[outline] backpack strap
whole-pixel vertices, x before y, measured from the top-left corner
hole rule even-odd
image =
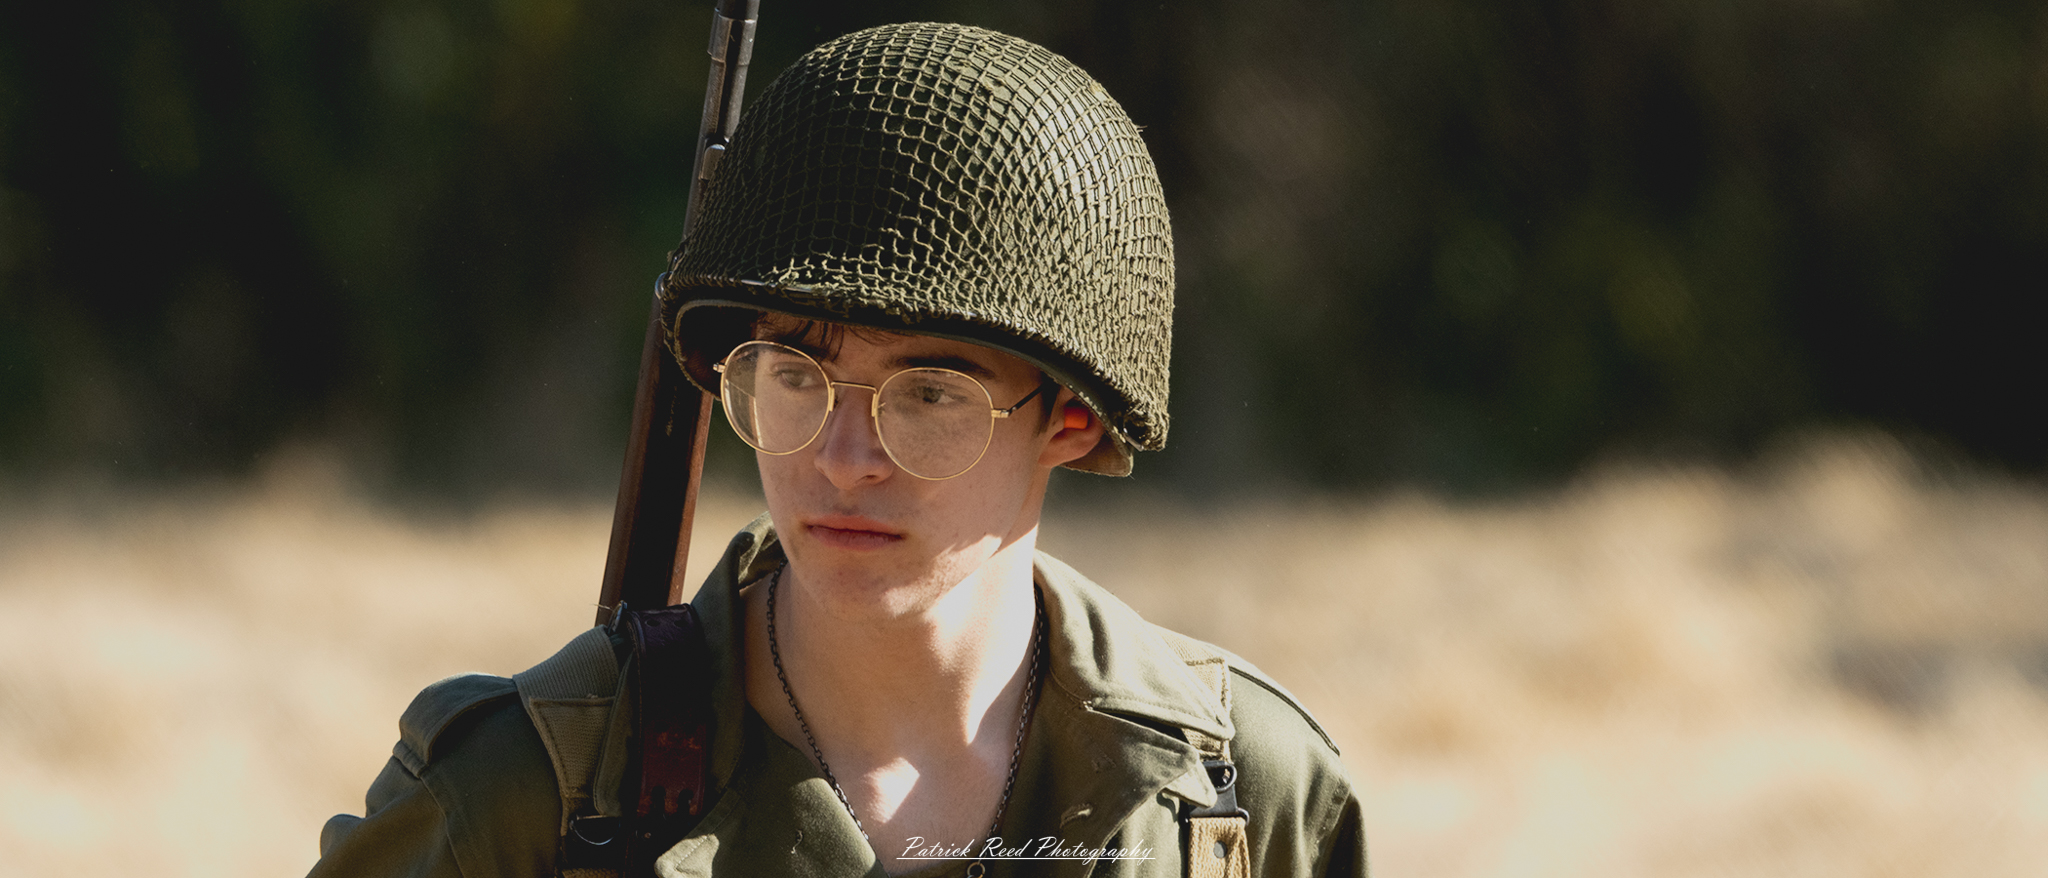
[[[1229,754],[1229,741],[1192,729],[1183,729],[1188,740],[1202,755],[1204,768],[1216,793],[1216,803],[1206,807],[1184,802],[1181,817],[1185,827],[1183,857],[1188,878],[1251,878],[1247,831],[1249,814],[1238,806],[1235,789],[1237,770]],[[1224,715],[1228,715],[1231,707],[1229,658],[1209,644],[1163,628],[1158,629],[1164,640],[1217,698]]]

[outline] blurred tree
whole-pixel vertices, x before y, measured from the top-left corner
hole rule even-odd
[[[1927,434],[2016,467],[2048,466],[2048,429],[2036,413],[2048,362],[2024,303],[2048,284],[2048,15],[2025,3],[1886,4],[1424,1],[1142,4],[936,0],[879,5],[770,0],[757,56],[757,84],[817,41],[883,20],[942,19],[982,24],[1045,43],[1095,73],[1145,127],[1175,209],[1182,276],[1172,446],[1140,467],[1141,480],[1204,493],[1277,483],[1332,489],[1412,482],[1467,491],[1551,477],[1614,450],[1739,456],[1779,432],[1813,422],[1862,421]],[[283,442],[331,443],[383,486],[449,496],[509,487],[604,494],[614,482],[646,296],[680,225],[687,145],[697,117],[707,6],[596,0],[372,0],[366,3],[107,0],[88,4],[14,4],[0,11],[0,469],[20,476],[86,470],[150,479],[238,471]]]

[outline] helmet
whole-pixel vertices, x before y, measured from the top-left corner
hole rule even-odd
[[[759,310],[886,330],[911,332],[977,343],[1021,357],[1076,393],[1106,425],[1104,443],[1069,467],[1111,475],[1129,474],[1133,449],[1156,450],[1165,442],[1174,264],[1169,217],[1156,172],[1136,126],[1098,83],[1071,62],[1031,42],[968,26],[923,23],[883,26],[846,35],[806,53],[751,101],[718,168],[702,193],[697,222],[674,254],[658,290],[670,349],[695,385],[716,394],[714,363],[739,342]]]

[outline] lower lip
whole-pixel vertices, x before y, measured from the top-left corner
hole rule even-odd
[[[900,535],[872,531],[834,528],[816,525],[811,525],[806,529],[817,542],[830,547],[852,550],[875,550],[891,546],[903,539]]]

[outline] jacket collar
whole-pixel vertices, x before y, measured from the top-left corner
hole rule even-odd
[[[711,768],[715,787],[722,789],[729,784],[744,748],[726,743],[742,741],[743,722],[747,707],[744,670],[746,616],[739,594],[741,588],[781,566],[786,560],[767,513],[763,513],[733,537],[721,558],[691,602],[704,631],[711,658],[712,694],[716,727],[713,732]]]
[[[1046,754],[1034,771],[1028,813],[1005,818],[1006,825],[1031,835],[1057,834],[1073,843],[1104,844],[1134,809],[1165,791],[1204,807],[1216,801],[1197,750],[1185,740],[1182,729],[1228,740],[1234,730],[1214,691],[1205,686],[1153,627],[1128,606],[1063,563],[1041,552],[1035,557],[1035,577],[1046,602],[1049,674],[1032,720],[1030,750]],[[721,845],[715,838],[745,829],[750,836],[773,824],[803,826],[803,837],[840,849],[825,858],[842,862],[850,843],[864,856],[867,848],[820,777],[780,777],[762,750],[781,745],[759,722],[749,723],[743,669],[746,620],[738,590],[785,563],[785,556],[765,513],[736,535],[692,602],[710,646],[715,722],[711,768],[720,799],[695,832],[664,857],[666,874],[692,874],[694,865],[707,865]],[[1024,825],[1049,814],[1059,816],[1059,825]],[[806,842],[810,857],[822,853],[815,844]]]
[[[1136,611],[1062,562],[1040,551],[1035,558],[1036,578],[1046,601],[1052,635],[1052,681],[1090,710],[1119,715],[1147,723],[1191,730],[1226,740],[1233,736],[1232,725],[1213,691],[1205,686],[1180,657]]]

